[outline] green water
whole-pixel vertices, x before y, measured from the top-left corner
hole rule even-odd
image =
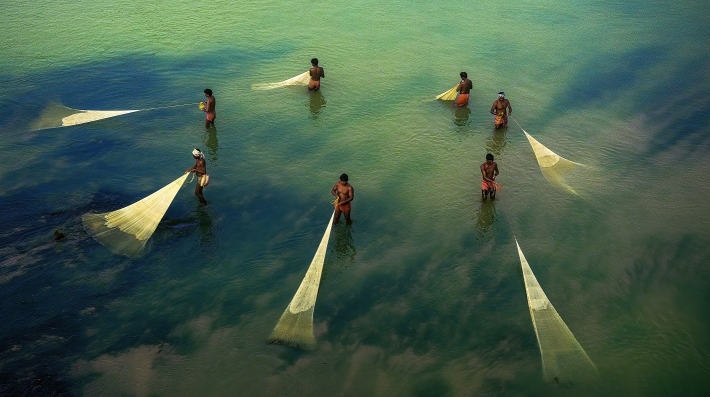
[[[710,109],[710,17],[703,2],[524,1],[518,2],[333,1],[326,4],[296,1],[153,3],[94,1],[11,2],[0,6],[0,134],[2,141],[0,243],[0,395],[175,396],[632,396],[707,395],[710,390],[710,269],[709,157]],[[133,203],[174,180],[193,164],[193,147],[204,149],[212,181],[204,193],[211,205],[201,208],[188,186],[180,191],[140,260],[115,256],[84,233],[80,218],[86,212],[105,212]],[[528,308],[514,235],[548,297],[601,373],[597,384],[559,386],[543,383],[540,355]],[[334,226],[314,315],[318,349],[310,353],[264,343],[301,282],[332,212],[329,190],[344,171],[354,187],[353,226]],[[519,126],[495,132],[489,109],[498,91],[505,91],[521,127],[555,152],[580,164],[565,180],[579,195],[570,194],[546,181]],[[78,109],[143,109],[189,103],[195,106],[150,110],[72,127],[34,131],[29,127],[58,104]],[[310,96],[301,86],[254,92],[250,85],[285,80],[306,70],[316,55],[327,73],[320,94]],[[503,189],[495,203],[480,203],[480,165],[489,151],[496,155]],[[475,83],[469,107],[461,110],[431,99],[455,85],[463,69]],[[206,130],[197,103],[208,86],[217,98],[216,130]],[[58,228],[67,238],[54,242]]]

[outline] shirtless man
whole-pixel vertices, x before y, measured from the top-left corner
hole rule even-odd
[[[504,92],[498,92],[498,98],[493,104],[490,111],[495,117],[495,130],[508,125],[508,115],[512,115],[512,108],[509,101],[505,97]]]
[[[212,90],[208,88],[204,90],[204,94],[207,99],[205,106],[201,109],[206,113],[205,128],[209,128],[210,126],[214,126],[214,121],[216,117],[216,109],[215,111],[216,101],[214,97]]]
[[[455,102],[454,101],[454,106],[459,107],[465,106],[468,104],[470,93],[471,88],[472,90],[472,81],[467,78],[467,72],[460,72],[461,81],[456,90],[459,94]]]
[[[481,165],[480,168],[482,176],[482,182],[481,186],[482,192],[482,200],[486,200],[489,193],[490,193],[491,199],[495,201],[496,190],[496,186],[495,179],[499,172],[496,161],[494,163],[494,156],[490,153],[486,155],[486,162]]]
[[[203,154],[199,149],[195,148],[192,152],[192,157],[196,160],[195,165],[191,168],[185,171],[185,173],[192,172],[196,174],[197,178],[197,182],[194,193],[202,204],[208,204],[202,193],[204,187],[208,184],[209,178],[206,174],[206,162]]]
[[[313,67],[309,69],[310,80],[308,86],[309,91],[312,90],[319,90],[320,86],[320,79],[325,77],[323,68],[318,66],[318,62],[319,62],[317,58],[313,58],[311,61]]]
[[[335,211],[333,224],[337,224],[339,221],[341,213],[343,213],[347,224],[351,224],[352,222],[350,218],[351,206],[351,202],[354,198],[354,189],[348,182],[348,175],[343,173],[340,177],[340,181],[335,184],[330,193],[336,197],[335,206]]]

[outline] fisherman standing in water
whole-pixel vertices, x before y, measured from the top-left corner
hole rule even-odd
[[[499,172],[496,161],[494,163],[494,156],[490,153],[486,155],[486,162],[481,165],[480,168],[482,176],[482,181],[481,185],[482,193],[482,200],[486,200],[489,193],[490,193],[491,199],[495,201],[496,189],[497,185],[495,179]]]
[[[312,66],[309,70],[310,80],[308,86],[308,90],[319,90],[320,86],[320,79],[325,77],[323,68],[318,66],[318,62],[319,62],[317,58],[312,58],[311,60]]]
[[[216,101],[214,97],[211,89],[208,88],[204,90],[204,94],[208,101],[204,102],[204,106],[199,107],[206,113],[205,128],[209,128],[211,126],[215,126],[214,121],[216,117],[216,111],[215,109],[216,105]]]
[[[512,115],[512,108],[509,101],[505,97],[505,92],[498,92],[498,98],[493,104],[491,108],[490,113],[495,116],[495,130],[508,125],[508,115]]]
[[[208,204],[202,193],[203,189],[209,182],[209,177],[206,173],[206,162],[203,154],[199,149],[195,148],[192,152],[192,157],[196,160],[195,165],[191,168],[185,171],[185,173],[192,172],[196,174],[197,178],[197,182],[194,193],[202,204]]]
[[[460,72],[461,81],[456,90],[459,94],[457,98],[454,103],[454,106],[458,107],[462,107],[467,105],[469,100],[470,92],[472,88],[472,81],[467,78],[467,72]]]
[[[351,202],[354,198],[354,189],[348,182],[348,175],[343,173],[340,177],[340,181],[335,184],[330,193],[336,197],[335,204],[335,211],[333,224],[337,224],[339,221],[341,213],[343,213],[347,224],[351,224],[352,222],[350,218],[351,206]]]

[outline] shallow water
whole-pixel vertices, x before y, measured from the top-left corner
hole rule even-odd
[[[710,130],[710,17],[698,1],[628,3],[531,1],[511,3],[450,1],[446,3],[337,1],[319,5],[298,1],[192,3],[96,1],[3,4],[0,8],[0,134],[2,141],[0,236],[0,395],[246,395],[376,396],[705,395],[710,391],[710,269],[710,238],[708,134]],[[140,260],[115,256],[83,232],[81,214],[117,209],[147,196],[192,167],[191,148],[204,149],[212,181],[204,193],[211,205],[201,208],[189,187],[181,189]],[[560,386],[543,383],[540,354],[529,314],[514,235],[547,296],[601,373],[597,384]],[[301,282],[331,214],[329,190],[344,171],[356,190],[352,226],[339,225],[333,229],[314,317],[318,349],[309,353],[264,343]],[[577,196],[548,182],[537,165],[531,147],[516,123],[495,132],[489,106],[501,90],[506,92],[519,125],[548,148],[580,165],[565,177]],[[76,109],[144,109],[189,103],[195,106],[148,110],[73,127],[34,130],[30,127],[51,118],[58,104]],[[251,84],[284,80],[305,71],[316,55],[327,73],[320,94],[313,95],[298,87],[252,92]],[[488,152],[496,155],[503,189],[495,203],[480,203],[478,167]],[[431,99],[455,85],[463,69],[475,83],[468,109],[458,109]],[[217,129],[205,131],[198,105],[205,87],[213,88],[217,101]],[[56,229],[66,237],[54,242]]]

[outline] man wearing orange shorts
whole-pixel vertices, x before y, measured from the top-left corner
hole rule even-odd
[[[460,72],[461,81],[456,90],[459,94],[457,98],[454,103],[454,106],[458,107],[462,107],[467,105],[469,100],[470,95],[470,91],[472,88],[472,81],[467,78],[467,72]]]
[[[505,92],[498,92],[498,98],[493,104],[490,111],[495,117],[495,130],[508,125],[508,115],[512,115],[512,108],[509,101],[505,97]]]
[[[341,213],[343,213],[347,224],[351,224],[352,222],[350,218],[351,206],[351,202],[354,198],[354,189],[348,182],[348,175],[343,173],[340,177],[340,181],[335,184],[330,193],[336,197],[335,206],[335,211],[333,224],[337,224],[339,221]]]
[[[309,69],[310,80],[308,86],[308,90],[319,90],[320,86],[320,79],[325,77],[323,68],[318,66],[318,62],[319,62],[317,58],[313,58],[311,61],[313,67]]]
[[[486,200],[488,195],[490,194],[491,199],[495,201],[496,189],[497,185],[496,184],[495,179],[499,172],[496,161],[494,163],[494,156],[490,153],[486,155],[486,162],[481,165],[480,167],[482,175],[482,181],[481,185],[482,195],[482,200]]]
[[[214,98],[212,90],[208,88],[204,90],[204,94],[207,100],[203,109],[202,109],[206,114],[205,124],[205,128],[209,128],[210,126],[214,126],[214,122],[216,117],[216,109],[215,111],[216,103],[216,99]]]

